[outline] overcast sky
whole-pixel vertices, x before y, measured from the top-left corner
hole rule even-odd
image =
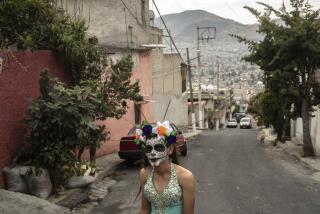
[[[255,17],[249,13],[246,9],[243,9],[243,6],[248,5],[246,6],[256,7],[257,5],[255,0],[155,0],[156,3],[162,15],[174,13],[178,13],[187,10],[191,10],[202,9],[225,18],[229,18],[244,24],[251,24],[256,22]],[[281,7],[282,0],[259,0],[269,4],[277,8]],[[308,0],[315,8],[320,8],[320,0]],[[150,2],[150,9],[155,10],[154,6]],[[289,2],[289,0],[285,0],[285,2]]]

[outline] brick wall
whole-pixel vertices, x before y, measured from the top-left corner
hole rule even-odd
[[[63,63],[56,58],[52,52],[48,51],[38,51],[32,52],[28,51],[24,52],[16,51],[0,51],[0,132],[0,188],[4,188],[4,182],[2,174],[3,167],[9,164],[12,159],[15,155],[17,150],[25,143],[23,119],[25,118],[27,108],[30,102],[30,99],[34,99],[40,95],[38,83],[40,72],[43,68],[49,68],[50,76],[57,77],[62,81],[70,81],[70,78],[64,70]]]

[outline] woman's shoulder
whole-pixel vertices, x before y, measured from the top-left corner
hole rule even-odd
[[[144,167],[140,169],[139,176],[141,182],[145,183],[152,170],[152,169],[149,165],[148,167]]]
[[[196,181],[195,180],[195,179],[192,172],[185,168],[181,166],[177,165],[175,165],[177,177],[178,177],[178,180],[181,185],[192,182]]]

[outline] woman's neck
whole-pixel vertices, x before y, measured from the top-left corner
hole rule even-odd
[[[170,173],[171,167],[171,163],[168,159],[164,161],[160,164],[161,165],[155,167],[154,170],[155,173],[159,175],[163,175],[169,173]]]

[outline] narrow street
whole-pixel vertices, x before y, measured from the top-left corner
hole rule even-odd
[[[195,214],[316,214],[320,213],[320,185],[315,181],[307,177],[313,172],[295,159],[270,146],[260,145],[257,140],[257,136],[258,130],[254,129],[248,130],[236,129],[227,129],[218,132],[214,131],[205,131],[198,139],[188,142],[189,152],[186,158],[180,157],[181,164],[193,172],[197,181],[196,209]],[[140,200],[134,200],[139,190],[137,174],[139,166],[129,167],[122,163],[113,178],[118,181],[111,189],[111,193],[95,208],[90,212],[95,214],[106,213],[132,214],[138,212]]]

